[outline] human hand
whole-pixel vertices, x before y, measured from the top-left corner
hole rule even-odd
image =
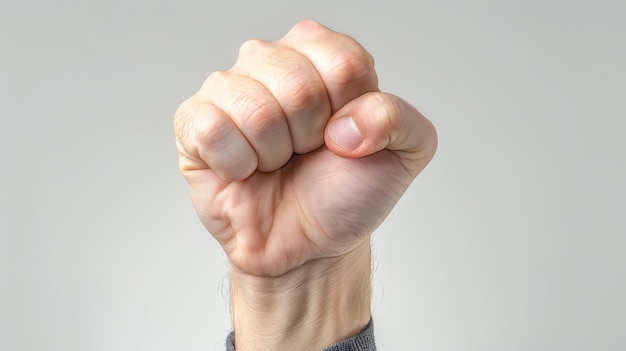
[[[238,59],[230,71],[213,73],[197,93],[181,105],[175,116],[175,130],[181,170],[189,184],[193,202],[201,221],[222,246],[228,257],[233,272],[245,279],[285,277],[318,260],[340,259],[368,245],[370,234],[380,225],[412,181],[433,157],[436,147],[435,129],[416,109],[400,98],[380,91],[372,57],[355,40],[311,21],[303,21],[294,26],[283,38],[274,42],[250,41],[242,45]]]
[[[313,22],[300,22],[283,38],[275,42],[250,41],[243,45],[237,63],[228,72],[216,72],[208,78],[198,93],[185,102],[176,114],[176,132],[181,170],[189,183],[194,204],[202,222],[221,244],[233,265],[243,272],[263,276],[278,276],[315,258],[343,255],[369,236],[388,214],[412,180],[432,158],[436,147],[436,137],[432,125],[406,102],[394,96],[379,92],[372,58],[357,42]]]

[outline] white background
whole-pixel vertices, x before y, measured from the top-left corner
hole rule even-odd
[[[230,329],[224,255],[196,218],[183,179],[179,174],[171,127],[176,106],[195,91],[212,71],[230,68],[241,42],[251,38],[278,39],[299,19],[311,18],[355,37],[374,55],[382,89],[400,95],[417,106],[438,127],[440,151],[374,236],[376,263],[373,313],[379,350],[624,350],[626,346],[626,110],[626,6],[623,1],[369,1],[84,1],[3,1],[0,6],[0,350],[220,350]]]

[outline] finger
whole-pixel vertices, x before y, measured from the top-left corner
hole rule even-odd
[[[437,147],[437,136],[433,125],[419,112],[412,106],[400,98],[390,94],[376,92],[366,94],[350,102],[335,114],[328,123],[325,135],[326,144],[329,149],[340,156],[354,158],[367,156],[384,149],[390,150],[398,156],[406,170],[414,176],[418,174],[428,163],[432,158]]]
[[[210,101],[225,112],[245,137],[256,152],[258,160],[257,169],[264,172],[273,171],[283,166],[291,158],[293,151],[289,129],[283,113],[279,105],[268,90],[254,79],[229,72],[216,72],[209,77],[198,94],[200,98]]]
[[[333,113],[355,98],[367,92],[373,92],[378,90],[378,82],[372,57],[357,41],[346,35],[335,32],[314,21],[302,21],[297,24],[282,38],[278,42],[299,52],[306,56],[319,73],[326,87],[330,100]]]
[[[235,181],[246,179],[256,170],[258,161],[256,153],[252,147],[231,120],[222,110],[211,104],[203,102],[198,102],[190,99],[181,105],[175,114],[175,130],[177,147],[180,159],[180,166],[182,173],[190,179],[193,170],[213,169],[222,179]]]
[[[305,153],[316,149],[322,145],[325,126],[331,113],[330,103],[322,80],[315,68],[308,59],[301,54],[291,49],[281,45],[252,39],[241,46],[240,53],[236,63],[230,71],[249,76],[262,84],[274,97],[282,109],[288,124],[294,152],[299,153]]]

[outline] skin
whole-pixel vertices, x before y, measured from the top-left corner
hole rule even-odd
[[[194,205],[201,221],[223,248],[229,259],[235,342],[238,351],[291,349],[318,350],[358,333],[370,319],[370,236],[386,217],[412,181],[433,157],[437,144],[435,128],[417,110],[399,97],[379,91],[373,58],[357,41],[312,21],[298,22],[281,40],[270,42],[254,40],[243,44],[236,62],[229,71],[212,73],[197,93],[182,104],[176,113],[174,126],[181,171],[188,181]]]

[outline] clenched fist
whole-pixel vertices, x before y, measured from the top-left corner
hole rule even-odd
[[[311,263],[339,260],[359,250],[369,256],[369,236],[380,225],[412,181],[433,157],[437,145],[435,129],[417,110],[399,97],[379,91],[373,58],[358,42],[312,21],[304,21],[297,24],[280,40],[272,42],[253,40],[242,44],[237,61],[230,70],[211,74],[196,94],[183,103],[177,111],[174,124],[181,171],[188,181],[194,205],[203,224],[222,246],[228,257],[232,272],[246,280],[276,281],[301,271],[311,272]],[[235,336],[240,336],[235,322]]]

